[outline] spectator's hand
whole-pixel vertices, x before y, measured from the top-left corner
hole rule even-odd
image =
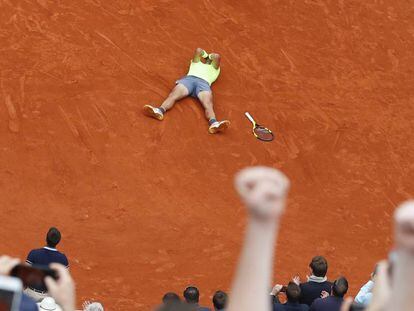
[[[353,298],[352,297],[349,297],[345,298],[341,306],[341,307],[340,311],[349,311],[351,306],[353,302]]]
[[[75,285],[73,280],[67,269],[63,265],[55,263],[51,263],[49,267],[57,271],[58,279],[59,280],[55,280],[49,276],[45,277],[45,282],[49,293],[62,308],[65,311],[71,311],[75,310]]]
[[[380,311],[387,310],[386,307],[390,300],[391,296],[391,291],[390,282],[388,274],[388,263],[385,261],[383,261],[378,264],[377,272],[375,278],[375,284],[372,292],[373,294],[371,301],[366,311]]]
[[[320,297],[321,298],[326,298],[330,296],[330,294],[326,291],[322,291]]]
[[[292,280],[293,282],[299,286],[300,286],[301,280],[299,275],[297,275],[293,277]]]
[[[4,255],[5,256],[0,256],[0,275],[5,275],[5,276],[9,275],[11,271],[14,267],[20,263],[20,260],[16,258],[14,258]]]
[[[246,205],[249,211],[251,216],[262,221],[272,221],[283,213],[286,196],[289,186],[289,179],[282,173],[275,169],[264,167],[250,167],[252,168],[247,168],[238,173],[235,180],[235,186],[240,196]]]
[[[277,296],[280,292],[283,287],[282,285],[278,284],[276,284],[273,288],[270,294],[270,295]]]
[[[82,305],[82,309],[85,310],[87,310],[88,306],[92,303],[89,301],[85,301]]]

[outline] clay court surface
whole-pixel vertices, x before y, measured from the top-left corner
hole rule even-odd
[[[245,213],[233,189],[233,176],[240,168],[251,165],[266,165],[279,168],[291,178],[292,186],[288,207],[278,240],[274,280],[285,284],[296,272],[305,277],[310,257],[319,254],[326,256],[330,264],[329,278],[333,279],[341,273],[350,279],[352,295],[366,281],[375,262],[384,257],[392,246],[392,214],[397,204],[413,195],[414,189],[414,77],[414,3],[410,1],[256,1],[211,0],[189,1],[112,1],[96,0],[48,1],[0,0],[0,155],[1,237],[0,252],[24,258],[31,248],[42,246],[47,228],[55,225],[64,232],[60,249],[68,255],[77,285],[78,302],[88,299],[102,300],[109,310],[147,310],[158,302],[166,291],[181,291],[189,284],[199,285],[202,303],[207,304],[216,289],[228,290],[241,244]],[[159,104],[178,78],[185,74],[195,47],[221,53],[223,73],[213,87],[217,117],[231,119],[232,127],[224,135],[209,135],[202,108],[189,98],[179,104],[160,122],[142,116],[141,109],[144,104]],[[246,110],[276,133],[276,141],[261,144],[250,133],[250,125],[243,114]]]

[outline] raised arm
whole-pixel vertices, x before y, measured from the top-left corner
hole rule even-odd
[[[197,48],[195,51],[192,61],[195,63],[200,61],[201,58],[206,58],[208,57],[208,53],[204,50],[201,48]]]
[[[233,282],[228,311],[271,311],[271,306],[268,291],[271,284],[273,253],[280,218],[284,210],[286,197],[289,186],[289,181],[285,175],[277,170],[265,167],[255,167],[242,170],[236,177],[235,184],[237,190],[242,200],[245,204],[248,210],[248,221],[243,248],[241,253],[237,270]]]

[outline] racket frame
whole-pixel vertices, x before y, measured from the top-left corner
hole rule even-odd
[[[265,142],[269,142],[273,140],[274,139],[274,135],[272,131],[269,129],[257,123],[254,119],[250,114],[249,112],[245,112],[245,115],[248,119],[253,125],[252,132],[255,137],[260,140]],[[266,140],[261,138],[255,133],[255,129],[259,127],[266,129],[272,136],[272,139],[270,140]]]

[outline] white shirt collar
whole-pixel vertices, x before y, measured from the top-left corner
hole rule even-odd
[[[55,248],[53,248],[45,246],[45,247],[42,248],[52,251],[57,251],[57,249]]]

